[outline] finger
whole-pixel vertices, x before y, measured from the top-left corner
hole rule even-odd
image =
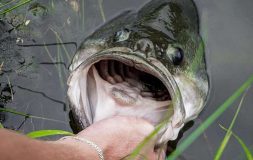
[[[166,157],[166,148],[168,147],[164,147],[162,148],[161,148],[158,150],[154,152],[154,157],[155,155],[156,160],[164,160]]]

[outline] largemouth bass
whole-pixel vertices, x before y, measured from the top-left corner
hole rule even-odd
[[[198,13],[195,4],[190,0],[152,0],[137,12],[135,11],[127,11],[113,19],[98,29],[83,42],[76,54],[70,67],[71,72],[68,82],[68,95],[73,113],[77,124],[83,129],[95,122],[116,115],[122,115],[139,117],[147,120],[155,126],[162,122],[166,121],[166,125],[160,130],[157,141],[157,146],[164,144],[170,140],[176,139],[180,130],[187,122],[196,118],[205,105],[206,99],[209,89],[208,75],[206,70],[203,41],[199,34],[199,30]]]

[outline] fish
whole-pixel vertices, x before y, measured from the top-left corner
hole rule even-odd
[[[172,140],[176,139],[181,128],[188,122],[196,118],[203,109],[206,103],[210,87],[209,78],[207,71],[205,56],[205,46],[202,38],[200,34],[199,17],[197,8],[195,4],[192,0],[152,0],[137,11],[131,10],[127,10],[106,23],[97,29],[82,42],[74,57],[70,66],[70,75],[68,79],[68,97],[75,122],[82,130],[96,122],[112,116],[119,115],[136,117],[145,119],[155,126],[164,122],[164,125],[157,135],[156,146],[161,146]]]

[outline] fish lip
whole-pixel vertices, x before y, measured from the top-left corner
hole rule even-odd
[[[149,69],[144,71],[158,78],[162,81],[168,90],[171,96],[174,110],[173,116],[169,119],[169,123],[171,121],[172,126],[176,128],[180,128],[183,126],[185,117],[185,112],[184,103],[183,103],[181,94],[176,82],[171,74],[167,69],[163,71],[147,60],[141,56],[137,56],[140,54],[138,52],[132,51],[133,50],[125,47],[121,47],[123,48],[113,48],[100,51],[86,58],[81,64],[77,66],[74,70],[82,66],[84,67],[89,66],[101,60],[106,59],[118,60],[119,61],[125,63],[129,65],[129,63],[133,63],[133,65],[137,65],[133,62],[136,62]]]

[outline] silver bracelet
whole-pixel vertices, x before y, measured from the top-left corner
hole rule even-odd
[[[99,158],[99,160],[105,160],[103,154],[102,150],[98,145],[91,141],[84,138],[81,138],[73,136],[66,136],[68,137],[64,137],[59,140],[61,140],[68,139],[66,138],[71,138],[81,142],[83,142],[87,144],[96,150],[98,154]]]

